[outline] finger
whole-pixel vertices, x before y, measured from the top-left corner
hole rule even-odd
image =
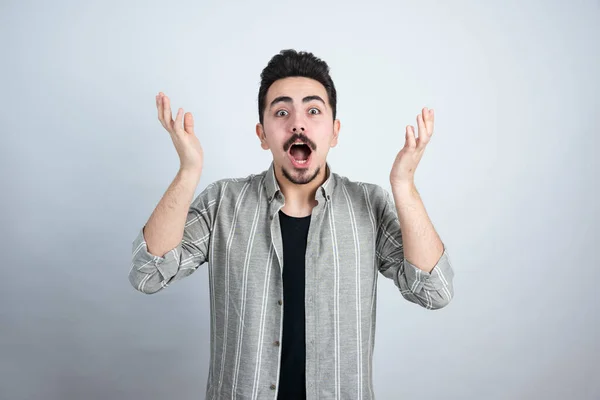
[[[156,102],[158,115],[158,118],[162,125],[166,128],[166,127],[163,120],[163,112],[162,97],[161,93],[159,93],[156,98]]]
[[[423,110],[423,116],[428,135],[429,136],[433,135],[434,121],[433,109],[429,109],[425,108]]]
[[[416,146],[416,141],[414,129],[412,126],[408,125],[406,128],[406,133],[405,137],[406,139],[405,146],[413,150]]]
[[[178,133],[183,133],[182,131],[183,109],[181,108],[179,108],[177,114],[176,113],[176,118],[174,124],[174,131]]]
[[[162,101],[163,99],[163,119],[167,129],[171,130],[173,129],[173,125],[172,114],[170,106],[170,102],[167,96],[165,95],[164,95]]]
[[[430,136],[426,134],[423,134],[421,137],[420,135],[417,141],[417,150],[422,151],[424,151],[425,147],[426,147],[430,140]]]
[[[417,117],[418,133],[418,137],[417,148],[421,149],[422,148],[423,148],[426,143],[426,141],[428,137],[427,130],[423,119],[423,115],[418,113]]]
[[[194,128],[194,122],[193,117],[191,112],[189,112],[184,114],[184,130],[189,134],[195,135]]]

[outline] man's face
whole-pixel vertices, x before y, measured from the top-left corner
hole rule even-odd
[[[334,121],[327,93],[323,85],[317,81],[309,78],[299,77],[290,77],[273,82],[266,95],[263,125],[257,123],[256,132],[261,142],[262,148],[271,150],[276,168],[281,170],[284,176],[290,181],[296,184],[305,184],[311,182],[320,172],[325,170],[326,158],[330,148],[337,144],[340,125],[339,119]]]

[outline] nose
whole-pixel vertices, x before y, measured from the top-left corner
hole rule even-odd
[[[290,117],[288,121],[290,125],[288,126],[290,127],[293,134],[304,133],[305,129],[305,122],[303,117],[300,111],[299,112],[295,112],[290,115]]]

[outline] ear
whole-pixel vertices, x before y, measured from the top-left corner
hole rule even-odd
[[[339,119],[337,119],[334,121],[333,132],[333,136],[331,140],[330,147],[334,147],[336,146],[338,142],[339,132],[341,127],[341,123]]]
[[[265,150],[269,150],[269,146],[266,140],[263,125],[259,123],[257,123],[256,128],[256,133],[261,143],[261,147]]]

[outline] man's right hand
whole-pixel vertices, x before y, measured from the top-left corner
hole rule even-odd
[[[158,118],[162,125],[169,133],[180,159],[180,170],[191,171],[201,174],[203,163],[203,150],[199,141],[194,132],[194,122],[191,112],[184,113],[182,108],[178,109],[175,121],[173,121],[169,98],[164,93],[160,92],[156,97],[156,102],[158,113]]]

